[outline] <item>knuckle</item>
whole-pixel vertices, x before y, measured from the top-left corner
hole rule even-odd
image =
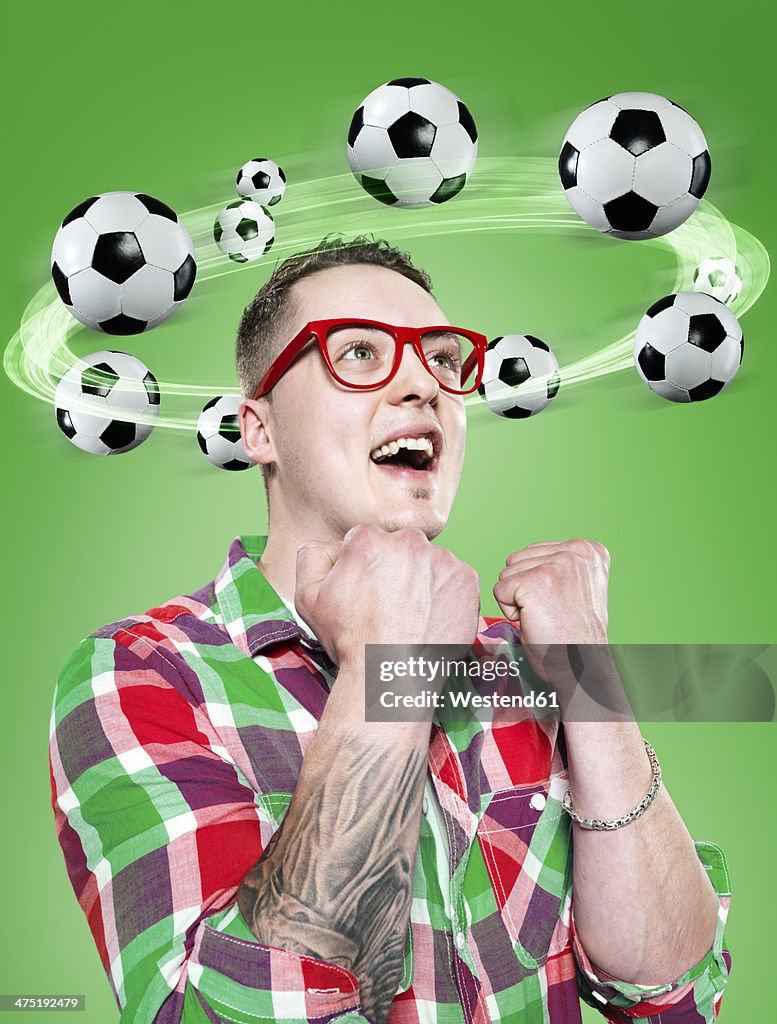
[[[570,551],[577,555],[585,557],[591,552],[592,548],[591,542],[582,538],[573,538],[572,540],[568,541],[566,550]]]
[[[421,557],[425,550],[432,547],[425,534],[419,528],[404,527],[388,535],[391,543],[398,546],[403,555],[409,559],[417,559]]]
[[[343,543],[355,544],[360,546],[377,538],[381,531],[373,524],[367,523],[359,523],[352,527],[344,536]]]
[[[418,527],[402,527],[397,533],[405,542],[415,544],[419,546],[428,544],[429,542],[423,530]]]

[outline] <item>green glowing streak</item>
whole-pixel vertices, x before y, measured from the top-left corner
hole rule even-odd
[[[450,204],[410,209],[388,208],[368,200],[350,173],[288,185],[281,234],[267,259],[240,265],[225,259],[213,242],[212,225],[222,203],[198,209],[182,216],[198,253],[198,283],[265,265],[317,244],[323,236],[335,230],[347,236],[372,232],[391,235],[392,242],[410,238],[489,231],[539,231],[558,228],[569,233],[594,231],[569,207],[559,183],[555,158],[480,158],[470,183]],[[633,243],[668,250],[676,260],[676,276],[671,292],[693,290],[693,274],[703,259],[712,256],[728,258],[741,272],[744,287],[729,308],[739,317],[757,301],[768,281],[770,267],[768,254],[757,238],[727,220],[710,202],[703,200],[690,219],[665,237]],[[51,281],[34,295],[4,353],[3,368],[12,382],[36,398],[52,403],[58,381],[76,360],[67,342],[82,327],[62,304]],[[601,376],[633,368],[634,330],[603,348],[560,369],[563,389]],[[156,418],[130,413],[126,418],[179,429],[195,429],[202,402],[216,394],[240,394],[235,385],[189,385],[159,381],[160,394],[197,399],[196,414],[184,418],[161,414]],[[477,393],[465,399],[466,404],[486,408]],[[117,342],[106,335],[106,346]]]

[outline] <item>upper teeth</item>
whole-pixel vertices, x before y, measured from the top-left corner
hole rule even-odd
[[[401,447],[409,449],[422,450],[426,451],[429,457],[433,457],[433,445],[430,437],[406,438],[402,437],[394,440],[375,449],[371,453],[371,458],[376,459],[390,455],[396,454]]]

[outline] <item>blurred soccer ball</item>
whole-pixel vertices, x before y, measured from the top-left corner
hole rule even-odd
[[[128,353],[106,350],[92,353],[77,360],[59,381],[55,393],[54,401],[57,425],[72,444],[91,454],[104,455],[120,454],[136,448],[150,435],[154,421],[159,413],[160,395],[157,380],[141,361]],[[143,417],[143,421],[136,423],[135,416]]]
[[[198,420],[197,431],[197,438],[200,448],[207,459],[214,465],[225,470],[236,471],[247,469],[256,464],[246,455],[242,442],[237,412],[241,399],[239,394],[213,397],[203,408]]]
[[[242,263],[257,260],[269,251],[274,241],[275,233],[275,225],[271,216],[257,203],[248,199],[232,202],[217,215],[213,231],[215,241],[222,253],[234,261]]]
[[[741,275],[732,261],[726,258],[719,257],[703,259],[694,273],[693,287],[695,291],[707,293],[725,304],[729,304],[740,294],[743,283]]]
[[[539,339],[530,335],[512,334],[495,338],[489,342],[485,355],[483,377],[478,389],[492,412],[508,418],[526,418],[543,410],[558,393],[560,382],[559,364],[549,347]]]

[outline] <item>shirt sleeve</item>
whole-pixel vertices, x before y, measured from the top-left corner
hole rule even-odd
[[[239,911],[235,900],[241,880],[260,856],[277,825],[260,793],[249,782],[250,767],[231,757],[217,728],[198,701],[199,681],[186,664],[139,633],[121,629],[112,637],[91,636],[79,642],[60,672],[53,702],[49,749],[52,801],[57,832],[71,883],[87,921],[121,1013],[121,1024],[189,1024],[219,1021],[244,1022],[277,1019],[294,1022],[340,1019],[368,1024],[360,1010],[358,979],[340,965],[257,943]]]
[[[724,930],[731,896],[727,864],[722,850],[714,842],[694,841],[696,851],[708,874],[718,899],[717,925],[712,947],[702,959],[673,982],[662,985],[648,986],[620,981],[598,968],[594,970],[576,934],[573,908],[570,914],[572,946],[577,964],[578,989],[585,1002],[598,1009],[611,1024],[625,1024],[635,1019],[659,1024],[712,1024],[717,1019],[724,989],[729,977],[731,958]]]

